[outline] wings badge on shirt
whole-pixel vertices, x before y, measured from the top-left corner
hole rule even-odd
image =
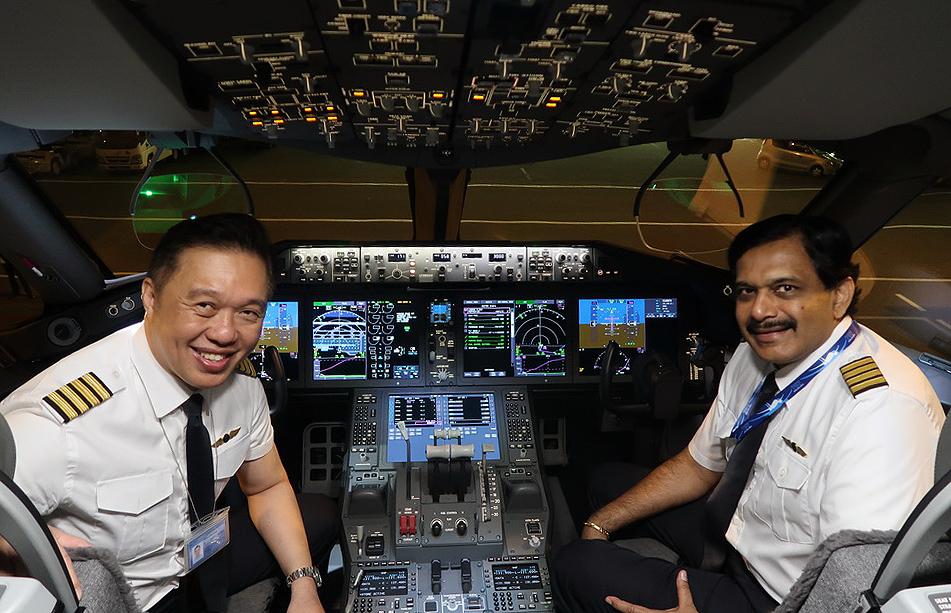
[[[233,439],[239,432],[241,428],[239,427],[234,429],[229,432],[225,433],[222,437],[217,440],[211,445],[213,448],[217,448]]]

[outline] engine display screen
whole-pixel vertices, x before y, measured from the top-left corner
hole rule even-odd
[[[533,563],[520,563],[516,564],[497,564],[492,566],[493,588],[498,591],[529,589],[538,589],[543,588],[538,564]]]
[[[313,377],[315,381],[338,380],[367,380],[420,379],[420,324],[416,306],[408,300],[365,300],[313,302],[312,338],[313,346]]]
[[[406,595],[408,591],[408,573],[406,568],[394,568],[392,569],[376,569],[364,571],[358,593],[359,597],[379,597],[399,595]]]
[[[491,392],[468,393],[461,392],[448,394],[390,395],[388,402],[388,412],[387,463],[406,462],[406,444],[398,427],[397,422],[404,422],[409,438],[412,462],[426,462],[426,445],[441,445],[461,442],[455,439],[435,439],[436,430],[459,430],[462,445],[475,445],[475,459],[481,459],[482,445],[486,443],[494,444],[494,451],[486,455],[487,459],[500,460],[500,450],[496,411],[495,395]]]
[[[672,356],[677,355],[678,323],[678,302],[676,298],[613,298],[609,299],[579,299],[579,373],[583,375],[595,375],[600,373],[601,361],[605,347],[609,341],[615,341],[619,345],[621,365],[615,369],[618,374],[629,372],[634,356],[652,349],[668,353]]]
[[[489,300],[468,300],[463,302],[463,376],[467,378],[516,377],[562,377],[567,375],[566,351],[568,344],[568,329],[566,315],[566,301],[562,299],[519,300],[493,299]]]
[[[299,306],[297,302],[291,301],[268,302],[262,328],[261,336],[255,350],[248,356],[263,380],[273,380],[273,373],[268,372],[264,364],[264,348],[269,345],[275,346],[278,350],[287,381],[297,381],[299,377]]]

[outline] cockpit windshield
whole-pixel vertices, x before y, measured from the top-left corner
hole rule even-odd
[[[456,238],[465,241],[542,241],[599,242],[663,257],[687,258],[725,269],[725,250],[734,235],[749,223],[779,213],[796,213],[804,209],[842,165],[835,155],[806,143],[772,139],[740,139],[723,156],[723,167],[714,156],[678,156],[650,182],[646,182],[670,153],[661,143],[642,144],[557,160],[473,169],[469,176]],[[413,240],[413,210],[407,190],[407,171],[404,167],[343,159],[318,153],[223,138],[216,149],[246,182],[261,219],[274,241],[302,239],[341,243]],[[862,269],[861,286],[864,292],[860,320],[892,338],[921,349],[948,345],[951,328],[945,279],[951,278],[948,262],[934,246],[938,235],[949,227],[947,213],[951,192],[940,183],[911,203],[856,253]],[[144,272],[152,251],[141,221],[134,221],[128,206],[141,178],[141,170],[103,170],[82,136],[72,136],[39,158],[49,160],[54,154],[70,164],[66,168],[31,170],[38,184],[117,277]],[[191,176],[195,173],[223,173],[208,153],[195,148],[157,162],[153,175]],[[147,137],[135,131],[113,131],[84,136],[98,147],[138,147]],[[139,218],[149,211],[151,192],[140,193]],[[18,157],[25,166],[30,153]]]

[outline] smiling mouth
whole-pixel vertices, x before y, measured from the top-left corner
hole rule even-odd
[[[230,352],[224,352],[204,351],[193,348],[194,354],[204,363],[206,368],[210,368],[215,369],[219,367],[223,367],[229,363],[229,359],[234,355]]]

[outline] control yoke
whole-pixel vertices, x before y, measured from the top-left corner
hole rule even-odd
[[[680,370],[668,358],[654,351],[640,354],[632,361],[630,370],[634,392],[634,399],[640,401],[632,403],[617,403],[614,398],[614,382],[615,368],[620,362],[620,350],[618,344],[612,340],[607,343],[602,357],[599,384],[599,394],[601,405],[609,411],[617,415],[627,415],[646,412],[650,408],[657,419],[670,419],[678,415],[682,394],[683,382]]]
[[[274,346],[268,344],[264,349],[264,367],[265,371],[272,374],[272,382],[271,393],[268,398],[269,404],[269,411],[272,418],[276,417],[283,413],[286,407],[288,394],[287,379],[280,356],[278,349]]]

